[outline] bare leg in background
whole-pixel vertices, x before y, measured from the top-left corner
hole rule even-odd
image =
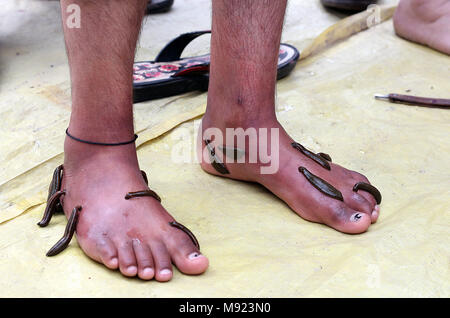
[[[147,197],[124,200],[125,193],[148,189],[141,175],[134,143],[121,146],[109,147],[84,144],[66,137],[64,148],[65,152],[63,187],[67,191],[63,203],[66,214],[79,204],[83,207],[77,229],[77,241],[88,256],[112,269],[119,268],[124,276],[138,276],[143,279],[154,279],[165,282],[172,278],[172,262],[182,273],[197,274],[204,272],[208,266],[208,259],[200,253],[185,233],[168,225],[174,219],[155,198]],[[132,105],[132,69],[136,44],[147,0],[122,1],[118,0],[80,1],[61,0],[63,22],[67,19],[66,7],[73,2],[81,7],[81,28],[69,28],[63,23],[72,84],[72,112],[69,127],[70,134],[85,140],[112,143],[130,140],[134,136]]]
[[[211,127],[219,128],[226,135],[225,128],[279,128],[279,170],[273,174],[260,174],[261,163],[226,163],[230,174],[220,174],[206,161],[201,161],[202,168],[209,173],[236,179],[256,182],[262,184],[290,206],[297,213],[302,217],[313,222],[323,223],[340,231],[348,233],[360,233],[366,231],[371,224],[377,220],[379,213],[379,208],[371,195],[363,191],[356,192],[352,191],[354,184],[361,181],[368,182],[367,178],[356,172],[348,170],[336,164],[331,164],[331,171],[326,170],[294,149],[291,145],[292,140],[277,120],[275,112],[275,92],[278,52],[286,5],[286,1],[213,0],[210,80],[207,109],[202,121],[202,132]],[[332,184],[343,193],[344,202],[326,196],[313,187],[298,170],[299,165],[305,167],[311,172]],[[203,145],[204,136],[199,135],[198,144]],[[250,144],[254,138],[261,138],[252,136],[248,139]],[[200,145],[198,150],[199,156],[203,150]],[[232,140],[226,140],[224,144],[231,144]]]

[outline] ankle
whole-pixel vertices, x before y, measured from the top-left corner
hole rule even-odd
[[[138,165],[136,152],[136,148],[134,143],[118,146],[111,146],[91,145],[74,140],[66,136],[64,146],[64,162],[65,170],[69,170],[74,171],[86,166],[87,165],[95,164],[99,162],[108,162],[114,165],[120,164],[129,165]]]

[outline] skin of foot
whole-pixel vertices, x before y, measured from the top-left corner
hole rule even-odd
[[[450,1],[446,0],[401,0],[395,12],[393,20],[396,34],[405,39],[425,45],[444,53],[450,56],[450,32],[447,31],[450,29]]]
[[[90,145],[66,137],[64,148],[65,155],[62,187],[65,191],[62,202],[66,216],[78,205],[82,206],[76,231],[77,240],[82,249],[89,257],[111,269],[119,269],[124,276],[136,276],[145,280],[155,279],[162,282],[170,280],[173,274],[172,263],[184,274],[201,274],[208,268],[208,259],[200,253],[188,235],[182,231],[169,225],[174,219],[163,207],[159,201],[151,197],[124,198],[127,193],[149,189],[141,174],[134,143],[120,146],[108,146]],[[65,21],[71,19],[68,7],[73,1],[61,0],[61,11],[71,79],[72,111],[68,130],[73,136],[85,140],[107,143],[116,143],[131,140],[134,136],[132,102],[132,77],[135,48],[147,0],[124,0],[77,1],[82,15],[80,29],[72,28]]]
[[[275,89],[277,68],[278,50],[286,5],[286,1],[269,1],[263,6],[254,1],[239,1],[239,7],[232,1],[213,1],[210,80],[207,109],[203,118],[197,141],[197,153],[203,169],[208,173],[234,179],[260,183],[285,202],[301,217],[312,222],[322,223],[345,233],[361,233],[367,230],[378,218],[380,211],[373,196],[364,191],[353,192],[353,186],[358,182],[369,182],[365,176],[330,162],[331,170],[327,170],[292,147],[293,140],[276,119],[275,108]],[[250,163],[247,156],[245,163],[224,163],[230,174],[220,174],[204,156],[205,144],[204,139],[210,139],[203,134],[210,128],[218,129],[224,138],[223,145],[229,145],[234,142],[225,138],[227,128],[257,128],[278,129],[279,159],[279,169],[273,174],[261,174],[262,162],[258,156],[256,163]],[[336,188],[342,193],[344,201],[337,200],[325,195],[314,187],[298,170],[301,165]],[[249,136],[243,150],[249,155],[249,146],[262,136]],[[220,157],[220,145],[215,144],[214,152]],[[234,16],[231,22],[229,16]]]
[[[200,161],[202,169],[211,174],[234,179],[259,183],[285,202],[293,210],[303,218],[309,221],[325,224],[341,232],[353,234],[365,232],[371,224],[377,221],[380,209],[372,195],[364,191],[353,192],[353,186],[359,182],[370,183],[366,177],[357,172],[349,170],[334,163],[330,163],[331,169],[327,170],[301,153],[290,144],[294,141],[277,121],[273,120],[269,122],[253,122],[251,127],[272,129],[276,128],[279,132],[279,170],[272,174],[261,174],[261,166],[268,166],[259,160],[255,163],[249,163],[249,157],[246,155],[246,163],[226,162],[227,158],[223,155],[221,158],[230,174],[219,173],[211,164],[208,159]],[[344,201],[337,200],[325,195],[314,187],[297,169],[302,166],[306,168],[315,175],[325,180],[339,190],[342,194]],[[249,127],[241,123],[229,124],[224,128],[220,122],[215,122],[208,117],[202,119],[202,125],[197,142],[199,159],[205,148],[204,137],[203,133],[210,127],[219,128],[225,137],[226,128],[236,128],[240,127],[245,130]],[[250,137],[244,151],[248,154],[250,144],[257,142],[254,138]],[[220,148],[215,146],[216,155],[220,156]]]
[[[200,253],[186,233],[169,225],[174,219],[157,200],[151,197],[142,197],[125,200],[125,193],[148,189],[139,168],[134,145],[127,145],[116,147],[91,146],[66,138],[64,170],[62,188],[67,192],[62,201],[65,213],[68,218],[74,206],[81,205],[82,209],[77,226],[77,240],[86,255],[112,269],[119,269],[124,276],[136,276],[145,280],[155,279],[162,282],[170,280],[173,274],[172,263],[184,274],[199,274],[205,271],[208,266],[208,259]]]

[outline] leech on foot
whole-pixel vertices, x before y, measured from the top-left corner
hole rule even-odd
[[[62,238],[47,252],[46,256],[53,256],[58,254],[66,248],[69,244],[72,238],[77,226],[79,214],[82,209],[82,206],[78,206],[73,209],[66,226],[64,234]]]
[[[194,235],[188,228],[181,224],[175,221],[171,221],[173,222],[169,222],[169,226],[170,225],[181,230],[187,234],[190,238],[199,251],[200,250],[200,246],[198,242],[198,241]]]
[[[147,185],[148,185],[148,180],[147,175],[145,171],[141,170],[141,173],[144,180]]]
[[[48,202],[50,198],[55,192],[60,190],[61,188],[62,175],[63,169],[63,165],[59,165],[54,171],[51,183],[50,182],[47,200]]]
[[[37,223],[39,226],[44,227],[48,225],[53,215],[57,212],[56,208],[59,203],[60,205],[59,201],[60,197],[65,194],[65,191],[56,191],[49,199],[47,202],[47,205],[45,209],[43,217],[41,221]]]
[[[358,192],[356,191],[361,190],[369,192],[375,199],[377,204],[380,204],[382,199],[381,192],[380,194],[379,190],[370,184],[363,182],[359,182],[355,184],[353,188],[353,191]]]
[[[224,146],[220,146],[219,144],[218,148],[228,157],[235,160],[235,161],[241,158],[245,155],[245,151],[239,148],[232,148]]]
[[[332,160],[330,156],[330,155],[321,152],[321,153],[316,154],[318,155],[326,160],[330,162],[332,162]]]
[[[229,172],[225,165],[224,164],[217,156],[215,153],[215,149],[210,145],[211,140],[204,140],[206,146],[208,150],[210,157],[211,164],[215,169],[217,171],[222,174],[229,174]]]
[[[59,165],[54,171],[51,183],[50,182],[48,194],[47,201],[49,201],[52,195],[58,191],[61,190],[62,179],[63,175],[63,165]],[[55,206],[55,208],[54,212],[63,212],[62,206],[58,201]]]
[[[303,146],[300,144],[296,142],[293,142],[291,143],[292,147],[293,147],[298,150],[303,154],[314,161],[320,165],[324,168],[328,170],[332,169],[331,168],[327,160],[326,160],[321,156],[314,153],[307,149]]]
[[[324,180],[317,176],[313,174],[304,167],[302,167],[302,166],[298,168],[299,172],[303,174],[310,183],[317,189],[326,195],[338,200],[343,201],[344,201],[343,197],[341,192],[335,188],[330,184]]]
[[[138,197],[149,196],[154,198],[160,202],[161,202],[161,199],[157,193],[149,189],[147,190],[138,191],[134,192],[130,192],[125,195],[125,199],[128,200],[132,198]]]

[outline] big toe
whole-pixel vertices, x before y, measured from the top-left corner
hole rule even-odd
[[[341,232],[351,234],[358,234],[367,231],[372,222],[371,217],[369,214],[360,211],[354,210],[346,206],[342,206],[334,211],[332,216],[326,223],[330,226]]]
[[[172,260],[173,262],[180,271],[186,274],[195,275],[205,272],[209,265],[209,261],[207,257],[202,254],[197,247],[190,238],[189,236],[178,229],[173,229],[173,235],[166,240],[166,244]]]

